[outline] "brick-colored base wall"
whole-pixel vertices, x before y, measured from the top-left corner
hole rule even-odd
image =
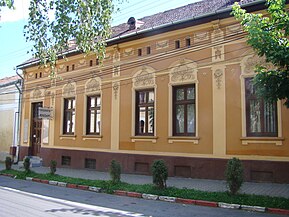
[[[163,159],[167,163],[169,170],[169,176],[187,177],[205,179],[214,179],[223,180],[227,160],[223,159],[184,157],[161,156],[130,154],[83,151],[59,149],[41,148],[40,155],[43,158],[45,167],[49,165],[50,160],[56,160],[59,167],[65,167],[81,169],[85,168],[85,159],[95,159],[95,167],[97,171],[108,171],[109,165],[112,159],[114,159],[121,163],[123,173],[142,174],[150,174],[150,168],[154,160],[159,159]],[[267,161],[245,160],[243,161],[245,181],[268,182],[283,183],[289,183],[289,162]],[[20,152],[20,160],[28,153],[28,148],[24,147],[21,147]],[[70,157],[70,165],[62,165],[62,156]]]

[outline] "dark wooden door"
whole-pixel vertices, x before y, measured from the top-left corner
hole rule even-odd
[[[42,123],[42,119],[38,118],[38,108],[41,107],[42,107],[42,102],[38,102],[36,103],[32,103],[32,121],[31,128],[32,126],[31,133],[31,155],[34,156],[38,156],[39,152],[40,154],[41,141]]]

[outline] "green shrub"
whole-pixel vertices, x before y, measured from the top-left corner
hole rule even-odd
[[[228,188],[229,188],[230,194],[234,195],[237,194],[243,183],[243,167],[241,161],[237,158],[234,157],[228,161],[226,169],[225,174],[226,179]]]
[[[55,160],[51,160],[50,163],[50,174],[54,175],[56,171],[57,162]]]
[[[152,170],[153,182],[157,187],[162,189],[165,188],[166,188],[166,181],[168,177],[168,169],[164,161],[162,160],[155,160],[153,163],[151,170]]]
[[[115,184],[120,182],[121,176],[121,167],[120,163],[115,160],[112,160],[110,164],[109,172],[112,180],[112,184],[113,183]]]
[[[24,160],[23,164],[25,171],[26,172],[28,172],[26,173],[30,172],[30,158],[26,157]]]
[[[6,170],[11,170],[12,164],[12,158],[9,156],[7,156],[5,160],[5,164]]]

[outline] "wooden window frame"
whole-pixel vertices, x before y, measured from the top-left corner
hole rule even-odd
[[[75,100],[74,96],[73,98],[65,98],[64,101],[64,107],[63,124],[63,134],[68,135],[72,135],[76,132],[73,131],[73,124],[75,125],[76,124],[72,122],[72,117],[73,111],[75,114],[75,107],[70,109],[68,108],[68,104],[70,100],[73,106],[73,100],[74,102]],[[69,120],[72,124],[70,124],[68,132],[67,130],[67,123]],[[77,104],[75,103],[74,103],[75,106]],[[67,118],[70,117],[69,119]]]
[[[138,136],[154,136],[155,128],[153,122],[153,131],[152,133],[148,133],[149,121],[149,107],[153,107],[153,111],[155,108],[155,98],[153,102],[148,102],[149,97],[149,93],[152,92],[154,93],[154,97],[155,95],[154,89],[146,89],[144,90],[137,90],[135,95],[136,97],[135,112],[136,110],[135,117],[135,135]],[[139,132],[140,127],[139,118],[140,110],[141,106],[143,108],[144,106],[145,110],[145,118],[146,120],[144,126],[144,133]],[[146,92],[146,98],[145,103],[141,103],[140,105],[139,98],[140,93]],[[155,116],[154,114],[154,118],[155,120]]]
[[[180,42],[181,44],[180,40],[175,40],[175,49],[179,49],[180,47]]]
[[[173,105],[173,118],[172,116],[173,124],[173,136],[188,136],[192,137],[196,136],[196,85],[194,84],[187,84],[185,85],[173,86],[173,101],[172,99]],[[176,106],[178,105],[184,105],[184,133],[177,133],[176,124],[177,124],[176,117]],[[191,104],[193,104],[195,109],[194,118],[194,129],[195,129],[193,133],[189,133],[188,130],[187,121],[188,117],[187,110],[187,106]],[[176,100],[177,94],[176,95],[178,89],[183,89],[184,91],[184,100]],[[190,88],[194,88],[194,95],[195,95],[194,99],[187,99],[187,89]]]
[[[248,78],[245,78],[245,82],[244,80],[245,86],[245,99],[246,119],[246,132],[248,137],[277,137],[278,135],[278,117],[277,112],[278,114],[277,108],[277,104],[276,102],[272,102],[274,103],[273,105],[275,112],[275,114],[273,114],[275,119],[275,126],[273,126],[276,130],[276,132],[265,132],[264,121],[265,112],[264,109],[264,103],[265,103],[264,99],[260,98],[258,98],[256,94],[250,94],[249,90],[248,90],[247,86],[249,82],[252,82],[252,77]],[[261,132],[251,132],[250,125],[251,127],[250,110],[250,101],[253,101],[251,100],[259,101],[260,105],[260,112]]]
[[[100,94],[98,94],[96,95],[87,96],[87,108],[86,125],[86,134],[89,135],[100,135],[101,127],[101,122],[100,122],[99,131],[99,132],[96,131],[97,127],[97,121],[98,121],[101,121],[97,119],[97,112],[99,111],[101,116],[101,105],[98,106],[97,103],[97,98],[100,98],[101,101],[101,97]],[[90,126],[90,122],[91,118],[90,117],[92,109],[94,112],[95,110],[94,127],[94,132],[89,132],[91,131]],[[95,98],[95,107],[91,107],[91,98]]]

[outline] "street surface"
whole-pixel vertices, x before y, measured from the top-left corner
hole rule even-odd
[[[115,217],[141,217],[145,216],[162,217],[210,217],[223,217],[227,216],[242,217],[279,217],[283,216],[264,213],[250,212],[242,210],[236,210],[187,205],[159,201],[155,201],[126,197],[86,191],[76,189],[72,189],[21,180],[16,180],[11,178],[0,176],[0,217],[12,216],[15,217],[40,217],[59,216],[63,217],[67,216],[74,217],[82,216]]]

